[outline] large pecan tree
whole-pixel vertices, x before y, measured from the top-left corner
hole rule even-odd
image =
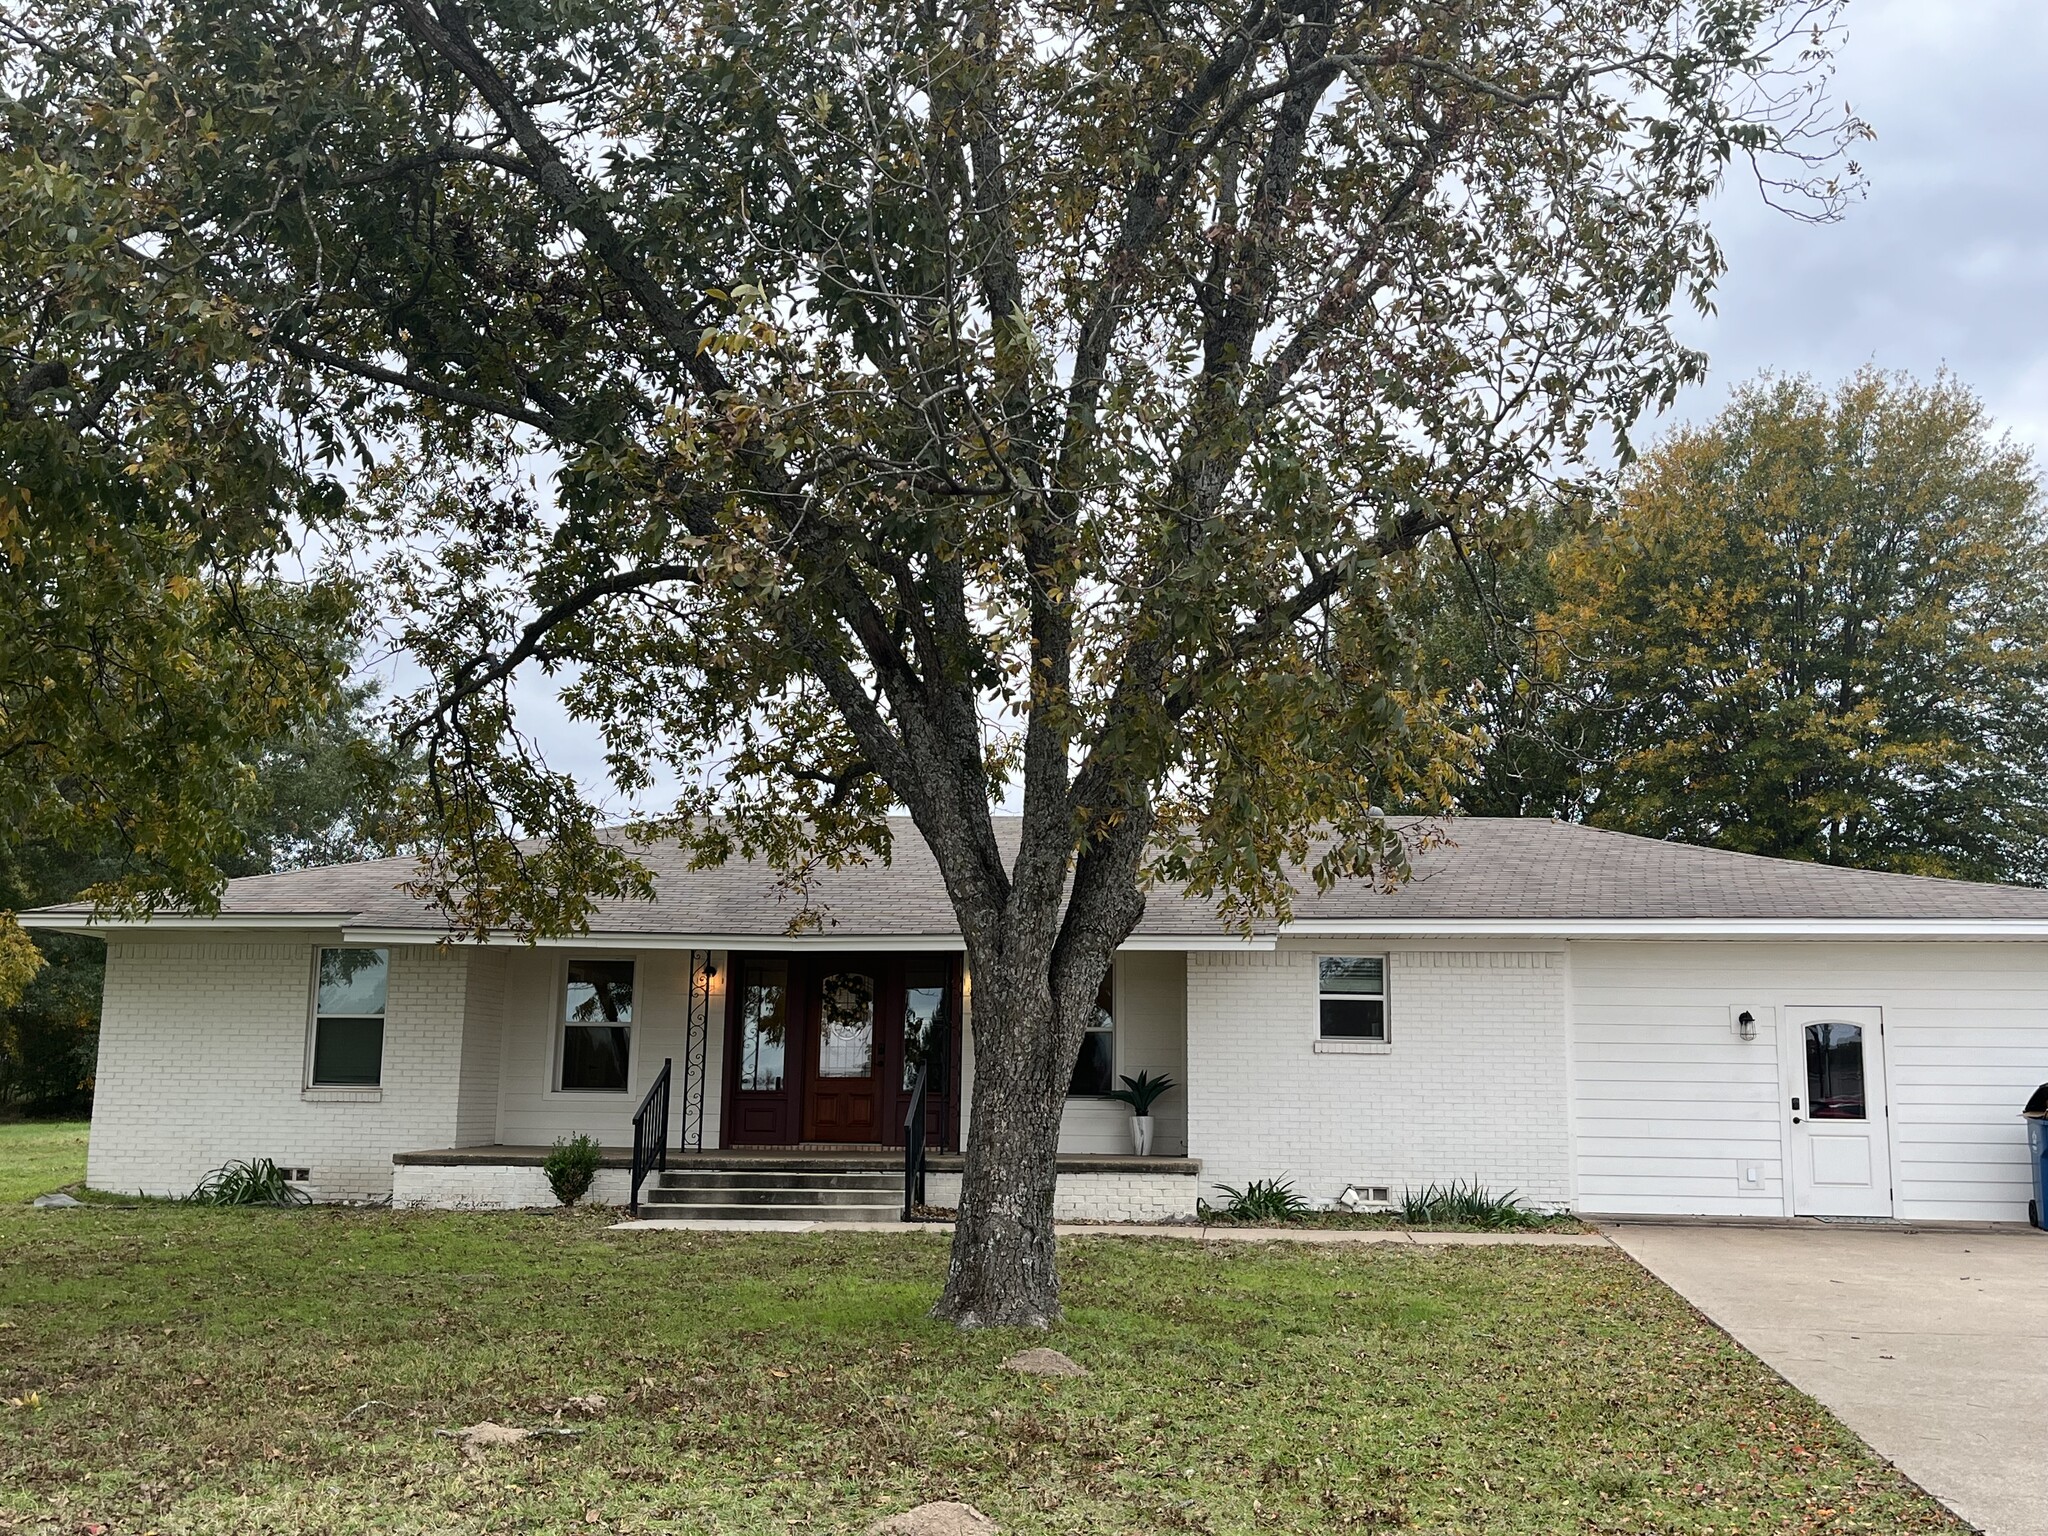
[[[708,859],[762,852],[798,886],[819,865],[887,856],[886,811],[905,806],[942,870],[974,977],[975,1083],[962,1206],[940,1315],[968,1324],[1042,1324],[1058,1312],[1051,1209],[1061,1099],[1101,978],[1161,876],[1244,914],[1285,911],[1288,871],[1398,878],[1405,851],[1377,807],[1439,804],[1458,749],[1409,675],[1388,592],[1409,553],[1603,452],[1702,369],[1667,323],[1675,301],[1704,302],[1719,261],[1700,211],[1732,162],[1757,162],[1772,189],[1830,211],[1829,163],[1856,125],[1823,115],[1829,9],[1761,0],[1156,0],[957,4],[947,0],[477,0],[9,0],[5,30],[10,168],[74,210],[80,268],[191,304],[214,374],[264,389],[281,459],[346,491],[356,560],[379,565],[398,641],[427,680],[405,704],[434,772],[418,809],[430,888],[469,930],[574,931],[598,897],[645,890],[645,873],[583,785],[547,765],[514,718],[521,677],[538,672],[603,742],[618,790],[681,782],[653,827]],[[99,365],[81,342],[65,387],[89,391]]]

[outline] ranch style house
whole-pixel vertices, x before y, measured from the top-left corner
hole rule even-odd
[[[1460,1179],[1578,1213],[2011,1221],[2029,1216],[2023,1103],[2048,1074],[2048,891],[1876,873],[1727,853],[1549,821],[1462,818],[1391,895],[1363,881],[1300,893],[1292,920],[1245,934],[1177,890],[1154,888],[1143,922],[1119,953],[1074,1070],[1062,1130],[1057,1212],[1064,1218],[1187,1219],[1222,1186],[1282,1177],[1313,1202],[1396,1204],[1405,1189]],[[935,865],[913,826],[899,820],[891,863],[824,875],[813,892],[823,925],[792,933],[792,900],[760,864],[697,870],[655,848],[656,900],[603,906],[587,935],[564,941],[450,942],[433,909],[405,894],[411,861],[386,860],[234,880],[216,915],[112,920],[74,904],[23,914],[31,927],[100,934],[108,948],[88,1182],[105,1190],[181,1195],[229,1159],[273,1158],[314,1198],[486,1209],[553,1203],[539,1165],[556,1137],[588,1132],[608,1150],[594,1197],[668,1216],[893,1219],[902,1205],[908,1122],[923,1105],[925,1201],[952,1204],[974,1076],[973,984]],[[1139,1071],[1172,1076],[1145,1157],[1135,1153],[1130,1109],[1104,1095]]]

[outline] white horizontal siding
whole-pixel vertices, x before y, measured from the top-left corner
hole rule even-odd
[[[1120,1076],[1170,1074],[1177,1086],[1154,1106],[1154,1154],[1184,1156],[1187,1146],[1186,955],[1177,951],[1132,951],[1117,955],[1112,974],[1114,1014],[1113,1071]],[[1119,1100],[1071,1097],[1064,1107],[1058,1147],[1061,1152],[1076,1154],[1130,1154],[1133,1149],[1130,1108]]]
[[[683,1126],[682,1083],[693,970],[691,950],[590,950],[588,955],[636,960],[634,1023],[628,1092],[621,1094],[560,1093],[553,1086],[565,964],[579,951],[536,949],[508,953],[502,1008],[503,1059],[499,1080],[498,1144],[546,1145],[561,1137],[586,1134],[611,1147],[632,1145],[634,1112],[666,1059],[673,1061],[670,1136],[681,1137]],[[723,1003],[728,970],[726,953],[713,952],[718,972],[711,993],[703,1116],[703,1146],[718,1147],[724,1035]]]
[[[1786,1087],[1779,1053],[1783,1011],[1788,1006],[1877,1006],[1884,1010],[1896,1215],[1905,1219],[2024,1219],[2029,1186],[2020,1106],[2048,1073],[2048,943],[1585,941],[1571,944],[1573,1120],[1578,1203],[1591,1213],[1785,1214]],[[1743,1043],[1730,1028],[1731,1013],[1744,1007],[1757,1014],[1760,1038]],[[1737,1171],[1747,1161],[1765,1165],[1763,1193],[1743,1194]]]

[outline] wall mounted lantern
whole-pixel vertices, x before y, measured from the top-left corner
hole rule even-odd
[[[1745,1041],[1753,1041],[1757,1035],[1757,1026],[1755,1016],[1745,1008],[1738,1016],[1737,1025],[1739,1037]]]

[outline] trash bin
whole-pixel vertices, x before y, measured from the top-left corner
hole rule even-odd
[[[2031,1225],[2038,1229],[2048,1228],[2048,1084],[2043,1084],[2034,1091],[2022,1113],[2026,1120],[2028,1137],[2028,1159],[2032,1194],[2029,1203],[2029,1218]]]

